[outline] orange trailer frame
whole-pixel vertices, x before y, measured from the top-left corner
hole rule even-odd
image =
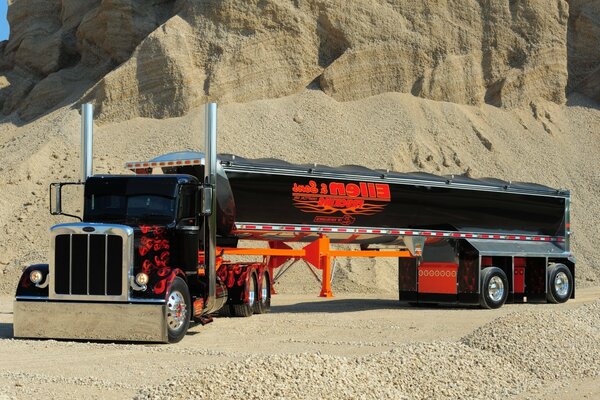
[[[281,266],[290,259],[301,259],[309,263],[322,272],[320,297],[333,297],[331,285],[332,262],[331,259],[337,257],[365,257],[412,258],[416,257],[406,250],[339,250],[331,249],[330,244],[330,239],[325,235],[320,234],[318,239],[310,243],[306,246],[300,249],[294,249],[283,242],[269,242],[269,248],[222,248],[223,255],[254,256],[262,256],[267,258],[266,262],[272,277],[273,275],[273,270]],[[271,287],[272,294],[276,291]]]

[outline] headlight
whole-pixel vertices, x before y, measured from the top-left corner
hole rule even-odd
[[[43,279],[43,275],[41,271],[37,270],[32,270],[29,276],[31,282],[35,284],[39,284],[42,280]]]
[[[148,282],[149,278],[148,275],[142,272],[143,273],[138,273],[135,278],[135,282],[140,286],[145,286]]]

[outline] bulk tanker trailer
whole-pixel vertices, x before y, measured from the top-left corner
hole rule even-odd
[[[331,297],[331,259],[337,257],[393,257],[398,259],[399,300],[411,303],[452,303],[497,308],[508,302],[564,302],[574,296],[575,262],[570,250],[569,191],[534,184],[421,173],[401,173],[350,166],[296,165],[273,159],[252,160],[226,154],[216,155],[216,104],[207,105],[206,153],[182,152],[167,154],[151,160],[127,163],[132,175],[91,175],[91,105],[83,106],[82,162],[84,194],[83,215],[80,222],[55,225],[50,231],[51,248],[48,263],[26,267],[18,285],[14,307],[14,334],[19,337],[175,342],[183,338],[191,322],[207,323],[217,311],[225,315],[246,316],[269,311],[275,270],[291,260],[305,260],[322,272],[321,296]],[[61,215],[61,188],[68,183],[51,184],[51,213]],[[256,249],[237,245],[246,240],[263,241],[266,245]],[[227,255],[245,256],[257,261],[227,262]],[[355,244],[356,250],[338,250],[335,244]]]

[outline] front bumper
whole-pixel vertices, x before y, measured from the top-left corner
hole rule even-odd
[[[15,300],[13,308],[14,319],[13,324],[15,337],[22,338],[67,339],[124,341],[157,342],[167,343],[168,339],[164,303],[91,303],[21,300]]]

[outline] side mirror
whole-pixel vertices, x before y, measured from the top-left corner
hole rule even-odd
[[[51,183],[50,186],[50,215],[62,215],[62,193],[61,195],[62,187],[62,183]]]
[[[72,217],[78,219],[82,222],[82,218],[78,216],[62,212],[62,187],[68,185],[84,185],[80,182],[70,183],[72,182],[61,182],[59,183],[51,183],[49,192],[50,196],[50,215],[62,215]]]
[[[204,216],[207,216],[212,214],[213,195],[213,189],[210,187],[203,187],[201,191],[202,195],[201,209],[200,213]]]

